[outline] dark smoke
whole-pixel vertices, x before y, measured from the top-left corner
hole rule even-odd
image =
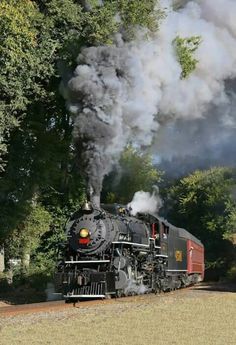
[[[233,164],[236,130],[235,97],[236,57],[236,2],[232,0],[208,0],[178,1],[178,11],[173,11],[171,0],[161,0],[162,7],[166,9],[167,17],[162,23],[158,32],[147,39],[147,31],[137,30],[136,39],[129,43],[124,42],[121,35],[115,36],[113,45],[87,48],[82,51],[77,60],[78,64],[73,76],[68,83],[67,92],[68,107],[74,115],[74,137],[78,150],[80,164],[85,172],[92,198],[98,204],[104,176],[109,173],[118,160],[123,149],[129,141],[140,147],[153,144],[153,152],[159,159],[184,161],[185,157],[197,157],[203,162],[209,161]],[[201,36],[202,40],[195,56],[199,62],[195,71],[186,79],[181,79],[181,68],[173,47],[173,41],[178,34],[180,37]]]

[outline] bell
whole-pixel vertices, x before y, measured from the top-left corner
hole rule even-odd
[[[81,209],[83,212],[92,212],[93,210],[92,204],[90,202],[86,201],[82,206]]]

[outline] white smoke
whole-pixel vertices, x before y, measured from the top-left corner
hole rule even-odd
[[[221,130],[221,134],[216,141],[221,142],[222,127],[227,133],[229,126],[236,123],[235,109],[231,107],[234,88],[228,92],[225,87],[225,80],[236,78],[236,5],[234,0],[199,0],[191,1],[177,11],[172,10],[172,0],[162,0],[162,7],[166,9],[167,17],[161,24],[158,32],[147,39],[146,32],[138,31],[135,40],[128,43],[123,41],[121,35],[117,35],[113,45],[87,48],[83,49],[78,58],[78,65],[68,85],[67,95],[69,108],[75,114],[74,129],[74,136],[88,177],[88,181],[95,196],[99,196],[104,176],[110,172],[113,166],[118,160],[123,149],[130,141],[139,147],[151,145],[157,137],[157,153],[161,153],[164,146],[157,136],[168,123],[179,121],[183,121],[190,126],[200,119],[211,117],[211,121],[215,121],[210,109],[221,109],[221,113],[214,118]],[[187,37],[201,35],[202,41],[196,53],[196,57],[199,62],[195,71],[186,79],[181,79],[181,67],[175,54],[173,43],[176,36]],[[170,147],[175,135],[175,131],[165,142],[165,149]],[[188,135],[183,145],[190,147],[192,143],[187,141]]]
[[[148,292],[148,288],[142,283],[141,284],[137,284],[135,280],[130,279],[128,283],[128,285],[124,290],[125,295],[131,295],[135,294],[136,295],[140,295],[144,294]]]
[[[155,187],[152,194],[148,192],[140,191],[136,192],[133,197],[132,201],[127,205],[127,208],[130,209],[130,213],[134,216],[138,213],[142,213],[143,214],[147,213],[152,215],[157,214],[163,203],[158,193],[159,189]]]

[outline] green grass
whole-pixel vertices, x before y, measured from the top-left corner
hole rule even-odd
[[[105,305],[74,309],[58,314],[43,316],[34,320],[28,316],[25,320],[19,317],[14,320],[14,324],[3,325],[0,334],[0,344],[23,345],[49,344],[64,345],[76,344],[91,345],[126,345],[171,345],[236,345],[236,293],[228,293],[186,292],[175,295],[149,296],[139,297],[133,302],[123,299],[114,303]]]

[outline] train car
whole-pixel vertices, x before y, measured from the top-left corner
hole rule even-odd
[[[117,297],[142,293],[168,291],[199,282],[204,278],[204,249],[203,244],[186,230],[174,226],[156,215],[140,215],[132,217],[127,209],[118,205],[105,205],[101,208],[94,207],[90,203],[86,203],[82,208],[71,217],[67,227],[67,240],[63,253],[63,257],[58,266],[56,277],[57,282],[63,291],[64,298],[68,301],[73,301],[85,298],[107,298],[113,296]]]

